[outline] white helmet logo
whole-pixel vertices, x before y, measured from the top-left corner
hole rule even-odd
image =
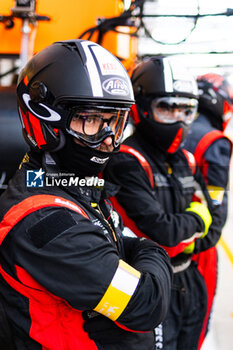
[[[41,103],[39,103],[39,105],[48,111],[50,115],[48,117],[44,116],[42,116],[36,113],[31,107],[29,103],[31,100],[29,95],[25,93],[22,96],[23,99],[26,105],[31,112],[40,119],[42,119],[48,121],[58,121],[62,118],[61,117],[58,113],[51,109],[47,106]]]
[[[125,81],[123,79],[117,78],[111,78],[104,81],[103,86],[102,84],[104,90],[108,93],[112,95],[121,95],[125,96],[129,94],[129,90],[127,85]]]
[[[186,80],[176,80],[175,82],[174,80],[173,86],[175,90],[180,92],[195,93],[194,88],[192,81]]]

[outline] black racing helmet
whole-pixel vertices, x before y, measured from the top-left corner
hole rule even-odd
[[[131,79],[133,87],[136,103],[131,109],[131,116],[135,123],[136,127],[146,140],[157,147],[159,147],[169,153],[173,153],[177,150],[189,131],[192,122],[196,116],[198,103],[198,93],[197,84],[194,78],[187,69],[168,57],[162,56],[154,56],[138,65],[133,72]],[[178,109],[180,111],[177,120],[173,111]]]
[[[198,76],[197,80],[199,92],[199,112],[206,114],[210,121],[213,126],[220,130],[224,130],[229,122],[232,116],[233,110],[233,92],[232,88],[226,78],[218,74],[213,73],[209,73],[201,76]]]
[[[143,62],[136,67],[132,75],[132,80],[135,98],[139,95],[144,96],[152,95],[150,96],[182,96],[192,98],[197,98],[197,87],[194,79],[191,75],[187,73],[187,70],[179,65],[168,57],[162,56],[154,56],[148,60]]]
[[[84,40],[57,41],[41,51],[31,59],[20,73],[17,88],[18,105],[25,139],[32,148],[38,151],[48,151],[60,149],[64,144],[64,134],[68,133],[77,138],[91,147],[97,147],[107,136],[112,136],[115,147],[119,144],[127,118],[128,110],[134,102],[134,97],[131,82],[125,69],[118,59],[105,49],[96,43]],[[118,119],[114,133],[109,126],[102,131],[100,137],[86,136],[78,133],[73,135],[68,126],[73,115],[77,115],[77,111],[83,113],[90,108],[97,110],[114,113]]]

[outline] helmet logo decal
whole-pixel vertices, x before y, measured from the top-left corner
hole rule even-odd
[[[113,62],[106,62],[105,64],[105,62],[100,65],[101,71],[103,75],[110,75],[117,74],[122,75],[116,64]]]
[[[123,69],[122,64],[110,53],[101,47],[100,46],[96,46],[92,48],[92,49],[97,59],[101,72],[102,76],[109,75],[113,75],[117,76],[126,77],[126,73]]]
[[[85,65],[89,75],[90,81],[93,97],[106,97],[105,93],[112,95],[124,97],[125,96],[130,96],[130,98],[134,99],[132,86],[128,75],[124,67],[117,58],[105,49],[97,44],[90,42],[83,41],[81,43],[86,59]],[[107,75],[114,76],[108,80],[104,80]]]
[[[103,85],[102,85],[104,90],[108,93],[112,95],[123,95],[125,96],[129,94],[129,90],[127,85],[123,79],[117,78],[111,78],[109,79],[104,81]]]
[[[49,112],[49,116],[43,116],[38,114],[34,111],[30,105],[31,98],[30,97],[28,94],[24,93],[22,96],[24,102],[32,114],[39,118],[40,119],[42,119],[46,121],[58,121],[62,118],[61,117],[58,113],[51,109],[47,106],[41,103],[37,104],[42,107],[48,112]]]
[[[192,81],[186,80],[176,80],[175,82],[174,80],[173,86],[176,91],[183,92],[192,93],[193,91],[193,86]]]

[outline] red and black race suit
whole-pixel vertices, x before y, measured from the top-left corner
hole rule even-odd
[[[227,215],[227,189],[229,177],[229,167],[232,151],[232,144],[228,137],[226,137],[222,131],[218,130],[212,126],[209,120],[205,115],[200,113],[198,117],[193,124],[191,131],[186,140],[184,147],[195,155],[201,171],[205,178],[206,184],[213,186],[219,187],[225,190],[222,204],[220,210],[225,223]]]
[[[0,249],[1,273],[0,293],[3,304],[12,332],[16,350],[62,350],[66,349],[105,350],[154,349],[154,338],[152,330],[165,316],[169,304],[171,280],[171,269],[169,259],[164,250],[155,244],[146,244],[134,238],[125,238],[121,235],[122,227],[117,215],[102,191],[96,188],[84,187],[44,187],[38,188],[26,187],[26,170],[39,170],[41,165],[30,156],[30,161],[23,164],[9,184],[8,188],[0,198],[0,231],[1,245]],[[88,333],[84,331],[86,319],[83,315],[83,311],[93,310],[102,299],[111,282],[119,264],[120,258],[141,272],[138,283],[127,305],[115,322],[95,312],[95,316],[109,321],[108,327],[110,333],[112,325],[119,330],[117,338],[106,339],[94,335],[90,338]]]
[[[110,161],[104,174],[106,179],[118,185],[120,189],[115,197],[119,203],[124,209],[128,217],[133,220],[137,227],[143,234],[164,247],[172,258],[175,257],[181,253],[180,257],[174,258],[180,260],[187,259],[187,255],[182,253],[182,246],[179,248],[181,242],[192,237],[197,232],[203,232],[203,224],[201,219],[197,216],[184,211],[190,206],[194,192],[194,178],[186,157],[181,150],[171,155],[164,153],[159,150],[153,149],[144,141],[137,132],[123,143],[140,152],[149,163],[153,173],[154,179],[154,186],[152,189],[148,176],[143,168],[139,163],[135,156],[122,152],[115,155]]]
[[[128,218],[134,223],[131,227],[137,235],[145,235],[165,248],[169,254],[175,271],[173,283],[171,304],[166,318],[162,325],[163,334],[161,342],[164,349],[168,350],[176,348],[180,350],[196,350],[207,306],[207,298],[205,284],[203,279],[196,267],[196,262],[186,265],[192,256],[181,252],[184,247],[181,243],[193,237],[194,233],[203,231],[203,224],[198,216],[184,210],[190,206],[195,190],[194,176],[186,156],[182,149],[178,150],[175,154],[168,154],[156,148],[152,148],[137,131],[123,143],[139,152],[148,162],[153,173],[154,186],[152,188],[148,174],[135,156],[123,151],[113,157],[104,172],[104,178],[118,185],[120,189],[113,199],[124,211],[126,221],[130,222]],[[214,223],[214,229],[219,235],[220,225],[220,220],[218,224]],[[158,344],[158,349],[162,347]]]
[[[227,196],[227,190],[229,174],[229,167],[232,150],[232,142],[225,136],[223,132],[213,127],[208,116],[204,114],[200,113],[198,117],[194,122],[192,126],[191,131],[185,142],[185,148],[194,154],[196,158],[201,171],[205,179],[206,185],[214,186],[221,189],[224,193],[222,200],[222,203],[217,203],[215,211],[218,211],[218,215],[222,218],[222,226],[225,224],[227,216],[228,201]],[[218,257],[216,245],[221,235],[221,226],[216,234],[213,225],[208,234],[204,239],[198,241],[195,247],[195,253],[198,253],[194,257],[198,264],[198,268],[204,278],[208,294],[208,301],[207,310],[199,343],[198,349],[200,349],[207,333],[209,328],[209,321],[217,286],[218,264]]]

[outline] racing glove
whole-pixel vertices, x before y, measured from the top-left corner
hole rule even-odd
[[[197,215],[201,218],[204,224],[204,230],[198,238],[204,238],[207,234],[210,226],[212,222],[212,217],[210,213],[208,208],[203,204],[199,202],[191,202],[190,205],[190,207],[185,210],[192,213],[193,213]],[[195,246],[195,242],[193,242],[185,248],[183,252],[187,254],[191,254],[194,250]]]
[[[170,260],[168,255],[165,250],[153,241],[145,238],[139,238],[123,237],[122,241],[123,241],[126,260],[127,263],[131,265],[135,268],[141,271],[145,271],[153,273],[153,269],[144,261],[144,258],[149,255],[152,259],[151,253],[153,252],[156,259],[160,259],[166,261],[168,266],[170,264]]]
[[[183,253],[188,254],[192,254],[195,248],[195,242],[192,242],[191,244],[186,247],[183,251]]]

